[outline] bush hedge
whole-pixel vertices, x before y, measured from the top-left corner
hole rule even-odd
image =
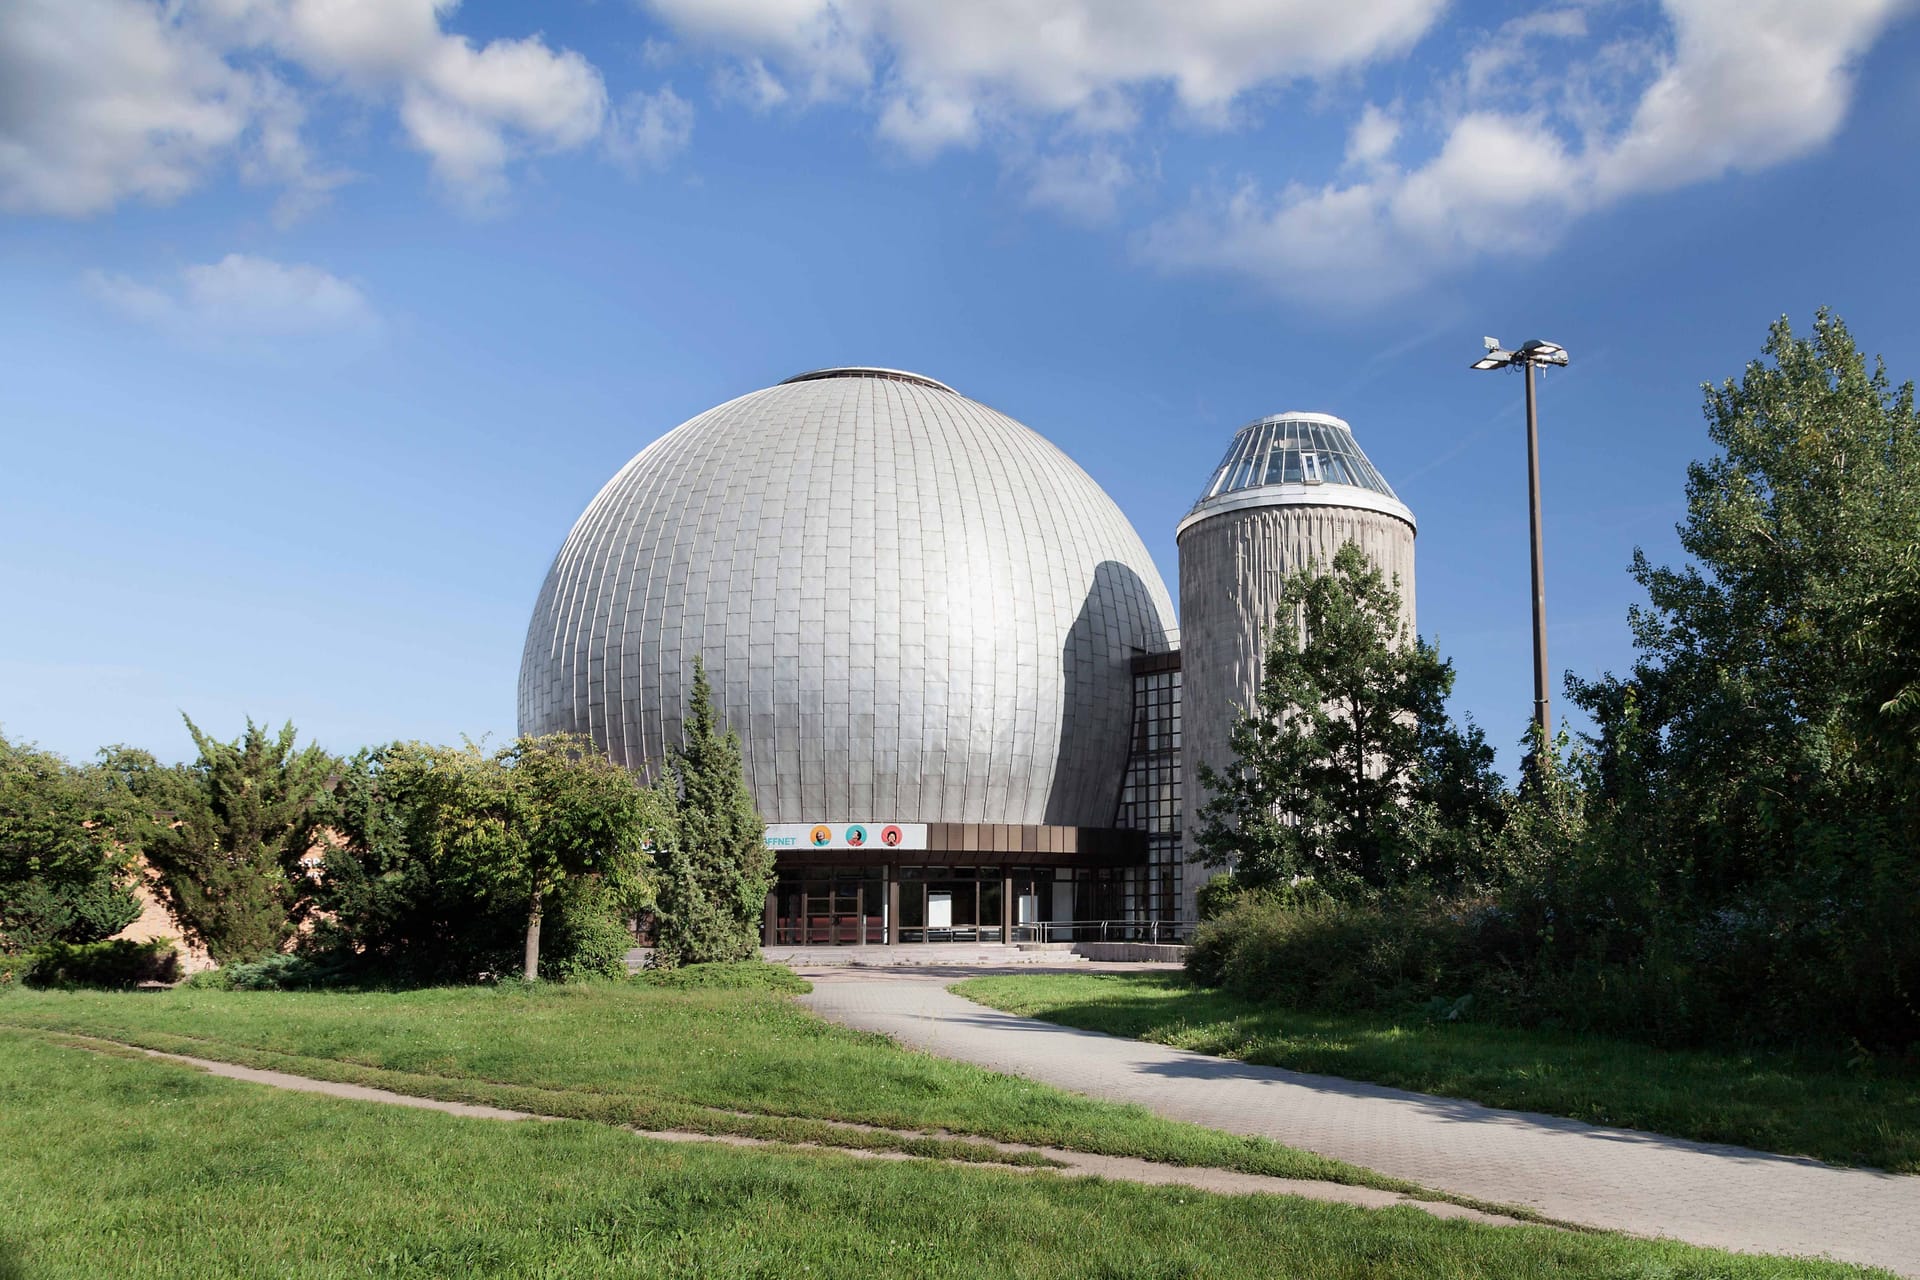
[[[1299,1010],[1377,1010],[1599,1033],[1670,1047],[1743,1044],[1791,1047],[1859,1048],[1858,1019],[1847,994],[1793,979],[1796,965],[1811,973],[1831,968],[1818,935],[1757,907],[1742,913],[1724,912],[1692,926],[1625,934],[1529,910],[1513,896],[1445,899],[1408,896],[1361,903],[1290,905],[1252,896],[1199,927],[1187,961],[1187,973],[1198,983]],[[1895,1040],[1866,1045],[1876,1051],[1913,1052]]]
[[[297,954],[275,954],[253,962],[229,964],[193,975],[183,985],[195,989],[251,991],[309,990],[352,982],[356,975],[338,964]]]
[[[22,978],[29,985],[48,987],[89,987],[113,989],[130,989],[146,982],[173,983],[180,977],[179,953],[170,939],[157,939],[147,942],[118,939],[83,944],[51,943],[34,950]]]

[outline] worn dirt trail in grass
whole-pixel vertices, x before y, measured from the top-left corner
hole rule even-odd
[[[835,1022],[885,1034],[910,1047],[1111,1101],[1137,1103],[1168,1117],[1240,1134],[1260,1136],[1456,1195],[1529,1208],[1557,1220],[1747,1252],[1824,1256],[1920,1277],[1920,1177],[1836,1168],[1812,1160],[1677,1139],[1234,1061],[1002,1013],[949,993],[945,985],[984,970],[853,970],[821,967],[799,970],[816,988],[801,1001]]]
[[[1052,1172],[1065,1176],[1098,1177],[1147,1185],[1181,1186],[1222,1194],[1278,1194],[1373,1208],[1407,1205],[1442,1218],[1458,1218],[1494,1225],[1521,1225],[1518,1220],[1451,1203],[1420,1200],[1390,1191],[1325,1182],[1280,1178],[1227,1170],[1166,1165],[1140,1159],[1100,1155],[972,1138],[968,1139],[1010,1153],[1036,1153],[1056,1161],[1061,1167],[1049,1171],[1025,1165],[996,1165],[965,1162],[969,1168],[998,1168],[1015,1173]],[[430,1110],[466,1117],[500,1120],[555,1120],[535,1113],[416,1096],[360,1085],[324,1080],[141,1048],[145,1056],[190,1066],[216,1076],[288,1090],[345,1099]],[[757,1138],[676,1131],[633,1130],[657,1141],[717,1143],[736,1147],[799,1146],[860,1159],[927,1159],[900,1152],[776,1143]],[[876,1131],[874,1126],[824,1122],[850,1129]]]

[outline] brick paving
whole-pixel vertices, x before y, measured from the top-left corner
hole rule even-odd
[[[950,994],[944,985],[983,970],[922,968],[909,971],[827,968],[801,970],[816,985],[806,1004],[836,1022],[889,1035],[905,1045],[1103,1099],[1136,1103],[1169,1117],[1236,1133],[1261,1136],[1450,1193],[1529,1208],[1558,1220],[1748,1252],[1824,1256],[1920,1277],[1920,1177],[1835,1168],[1816,1161],[1512,1111],[1341,1079],[1257,1066],[1006,1014]]]

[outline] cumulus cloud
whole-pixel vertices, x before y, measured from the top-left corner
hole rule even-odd
[[[1012,113],[1039,113],[1097,131],[1131,126],[1140,95],[1166,88],[1195,119],[1223,122],[1234,99],[1258,86],[1332,75],[1404,51],[1418,41],[1444,9],[1444,0],[1355,0],[1333,7],[1314,0],[1191,0],[1175,6],[1158,0],[856,0],[646,0],[650,8],[689,39],[772,66],[800,88],[803,101],[858,93],[874,99],[880,134],[918,153],[978,142],[989,123]]]
[[[106,210],[127,199],[171,200],[194,188],[219,164],[235,163],[243,177],[283,187],[282,217],[310,207],[352,176],[318,161],[306,135],[310,101],[332,93],[395,108],[406,142],[426,156],[435,175],[462,198],[483,202],[499,194],[515,161],[536,154],[577,149],[601,136],[610,112],[602,74],[579,52],[551,47],[538,33],[477,43],[444,29],[459,0],[11,0],[0,7],[0,210],[75,216]]]
[[[155,284],[100,270],[88,273],[85,282],[97,298],[122,315],[184,339],[203,342],[313,337],[364,332],[377,327],[378,317],[365,295],[353,284],[313,265],[291,264],[235,253],[213,263],[186,266],[171,280]]]
[[[1665,188],[1734,170],[1760,168],[1804,155],[1827,141],[1840,128],[1852,95],[1854,65],[1899,12],[1913,8],[1912,0],[1828,0],[1815,6],[1792,0],[1666,0],[1674,28],[1674,55],[1640,100],[1625,134],[1596,156],[1595,185],[1600,196]]]
[[[1346,155],[1347,165],[1365,169],[1376,167],[1387,160],[1400,136],[1402,126],[1398,118],[1393,114],[1369,102],[1351,130]]]
[[[770,70],[762,59],[754,57],[720,69],[714,76],[714,93],[721,101],[743,102],[754,110],[763,112],[786,103],[792,95],[782,80]]]
[[[1103,147],[1084,153],[1067,153],[1039,156],[1024,168],[1029,204],[1055,211],[1074,221],[1091,224],[1109,221],[1117,214],[1119,194],[1138,179],[1134,168],[1111,150]]]
[[[694,108],[668,85],[651,94],[639,93],[630,96],[612,114],[606,138],[607,147],[614,158],[630,168],[642,165],[656,169],[664,166],[689,145],[694,121]]]
[[[1588,91],[1601,73],[1617,71],[1629,46],[1619,40],[1552,78],[1530,62],[1539,39],[1575,39],[1587,30],[1577,15],[1542,14],[1502,29],[1466,65],[1463,102],[1445,123],[1438,148],[1423,162],[1406,167],[1383,162],[1397,138],[1369,105],[1354,126],[1347,159],[1365,172],[1351,181],[1315,186],[1294,182],[1271,188],[1252,178],[1224,192],[1199,195],[1189,209],[1150,228],[1137,242],[1144,258],[1170,268],[1218,271],[1253,277],[1284,293],[1359,304],[1394,296],[1483,255],[1544,252],[1579,215],[1635,195],[1772,165],[1807,154],[1830,139],[1844,120],[1856,61],[1910,0],[1835,0],[1813,7],[1792,0],[1665,0],[1673,39],[1611,129],[1595,124],[1608,116],[1580,93],[1561,99],[1539,89],[1546,81]]]
[[[254,118],[259,92],[255,78],[227,64],[205,44],[183,39],[165,11],[140,0],[20,0],[0,6],[0,210],[75,215],[93,213],[130,197],[169,201],[193,187],[213,162],[236,145]]]

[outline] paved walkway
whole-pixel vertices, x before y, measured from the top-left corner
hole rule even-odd
[[[804,1002],[833,1021],[886,1034],[909,1046],[1104,1099],[1138,1103],[1168,1117],[1275,1140],[1454,1194],[1528,1207],[1557,1220],[1750,1252],[1828,1256],[1920,1277],[1920,1178],[1834,1168],[1815,1161],[1624,1130],[1232,1061],[1004,1014],[950,994],[944,984],[982,973],[980,969],[885,971],[818,968],[802,971],[816,986]]]

